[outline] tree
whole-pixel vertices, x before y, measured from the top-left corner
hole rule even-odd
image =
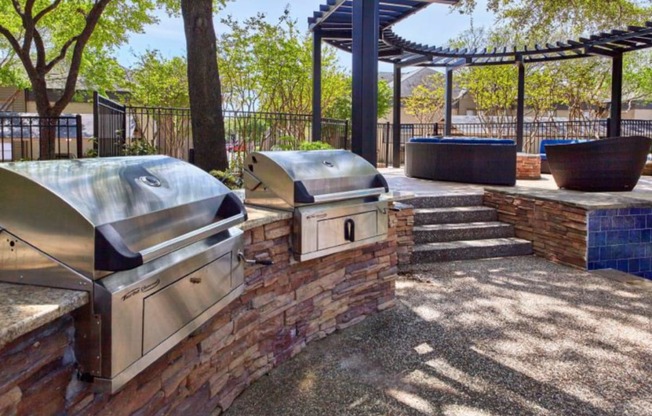
[[[148,50],[138,57],[138,61],[131,69],[131,79],[128,85],[131,103],[145,106],[172,107],[184,108],[189,106],[187,64],[185,57],[173,57],[169,59],[164,58],[158,50]]]
[[[415,116],[420,123],[433,123],[438,121],[442,116],[442,110],[445,102],[444,89],[444,80],[442,74],[433,74],[426,78],[424,83],[419,85],[412,90],[412,95],[403,99],[403,103],[406,109],[406,113]]]
[[[213,0],[181,0],[181,9],[183,18],[187,49],[189,95],[192,120],[193,141],[195,152],[195,165],[207,171],[215,169],[225,171],[228,167],[224,123],[222,109],[221,86],[217,61],[216,38],[213,22]]]
[[[187,109],[189,105],[189,95],[187,68],[185,57],[164,58],[157,50],[149,50],[140,56],[138,61],[131,70],[131,80],[129,84],[129,103],[135,105],[146,106],[131,113],[132,120],[135,124],[135,131],[139,133],[139,145],[148,150],[153,148],[158,151],[164,149],[167,154],[179,158],[188,157],[188,138],[191,131],[191,118]],[[177,109],[159,109],[162,107],[174,107]]]
[[[82,70],[89,67],[90,62],[105,62],[109,52],[116,46],[125,41],[127,32],[142,30],[143,25],[154,22],[154,18],[147,14],[154,5],[148,0],[133,1],[121,0],[81,0],[73,1],[51,0],[14,0],[0,2],[0,33],[6,40],[22,64],[34,94],[37,110],[41,117],[57,118],[74,96],[78,78]],[[54,120],[51,120],[52,128],[46,128],[40,142],[40,159],[48,159],[54,157]],[[65,85],[59,98],[55,100],[48,96],[47,76],[55,71],[65,74]],[[61,71],[60,66],[66,66],[67,71]]]
[[[221,20],[230,30],[219,38],[219,60],[224,82],[225,107],[235,111],[253,111],[258,110],[281,113],[306,114],[311,112],[312,94],[312,38],[306,34],[301,34],[296,26],[296,21],[290,17],[290,13],[287,9],[276,23],[270,23],[265,20],[265,15],[261,13],[242,22],[229,17]],[[334,48],[324,47],[322,54],[322,107],[326,115],[333,103],[349,91],[348,78],[345,72],[338,66]]]
[[[630,103],[637,100],[648,102],[652,102],[652,51],[648,50],[644,50],[626,54],[624,62],[624,85],[626,89],[624,95]]]
[[[325,110],[324,115],[329,118],[347,120],[351,120],[352,114],[352,78],[348,75],[347,82],[347,88],[345,92],[337,97],[337,99]],[[378,83],[377,118],[384,118],[392,107],[393,94],[393,90],[386,81],[380,80]]]
[[[629,24],[641,24],[652,15],[652,6],[649,1],[627,0],[585,0],[579,1],[557,0],[487,0],[487,9],[495,13],[499,21],[508,22],[510,27],[530,34],[531,38],[537,38],[557,29],[561,28],[574,35],[589,32],[595,32]],[[461,0],[456,6],[462,13],[470,13],[476,8],[479,0]]]

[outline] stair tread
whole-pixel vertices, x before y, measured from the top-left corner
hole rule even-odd
[[[414,209],[414,215],[423,214],[441,213],[452,212],[465,212],[494,211],[495,209],[490,207],[480,206],[462,206],[458,207],[453,207],[431,208],[420,208]]]
[[[441,242],[417,244],[413,247],[413,251],[445,250],[450,249],[479,248],[526,244],[530,245],[532,243],[527,240],[511,237],[507,237],[505,238],[486,239],[474,240],[463,240],[447,242]]]
[[[512,228],[511,224],[504,223],[496,221],[489,222],[471,222],[457,223],[435,224],[430,224],[424,225],[414,226],[413,230],[416,232],[419,231],[424,231],[457,230],[471,229],[492,228]]]
[[[408,198],[404,202],[408,204],[413,205],[415,209],[428,208],[461,207],[482,205],[483,201],[483,194],[479,193],[472,193],[466,194],[426,195],[419,195],[412,198]]]

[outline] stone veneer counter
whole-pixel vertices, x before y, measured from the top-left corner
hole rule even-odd
[[[47,288],[14,284],[0,283],[0,349],[23,335],[61,317],[86,304],[89,300],[87,292]]]
[[[517,237],[532,241],[535,254],[556,262],[589,270],[614,269],[652,279],[652,192],[592,193],[562,190],[537,190],[522,188],[486,188],[484,204],[498,210],[499,220],[514,225]]]
[[[355,324],[370,315],[393,307],[395,303],[395,281],[399,263],[409,262],[412,243],[413,209],[409,206],[393,202],[389,215],[388,238],[384,241],[304,262],[293,262],[290,258],[290,236],[293,214],[289,212],[247,207],[249,220],[243,224],[246,257],[273,260],[273,266],[248,266],[245,270],[245,290],[243,294],[113,395],[95,392],[92,384],[77,380],[74,347],[74,310],[89,302],[87,293],[45,288],[0,284],[0,332],[3,342],[0,346],[0,362],[4,363],[0,377],[0,415],[61,414],[221,414],[248,385],[305,348],[308,343]]]

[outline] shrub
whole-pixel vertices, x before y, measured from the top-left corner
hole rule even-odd
[[[315,141],[311,142],[307,141],[302,141],[299,146],[299,150],[309,151],[312,150],[329,150],[334,148],[330,145],[330,144],[319,141]]]
[[[217,170],[213,170],[208,172],[214,177],[224,184],[228,188],[233,190],[242,188],[243,184],[243,181],[241,177],[230,170],[223,171]]]

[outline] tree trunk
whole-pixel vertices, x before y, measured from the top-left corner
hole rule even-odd
[[[228,168],[228,162],[226,152],[224,120],[222,110],[221,87],[217,63],[216,38],[212,19],[213,15],[213,0],[181,0],[181,6],[186,38],[187,50],[189,93],[192,125],[192,131],[195,154],[195,165],[207,171],[213,169],[224,170]]]

